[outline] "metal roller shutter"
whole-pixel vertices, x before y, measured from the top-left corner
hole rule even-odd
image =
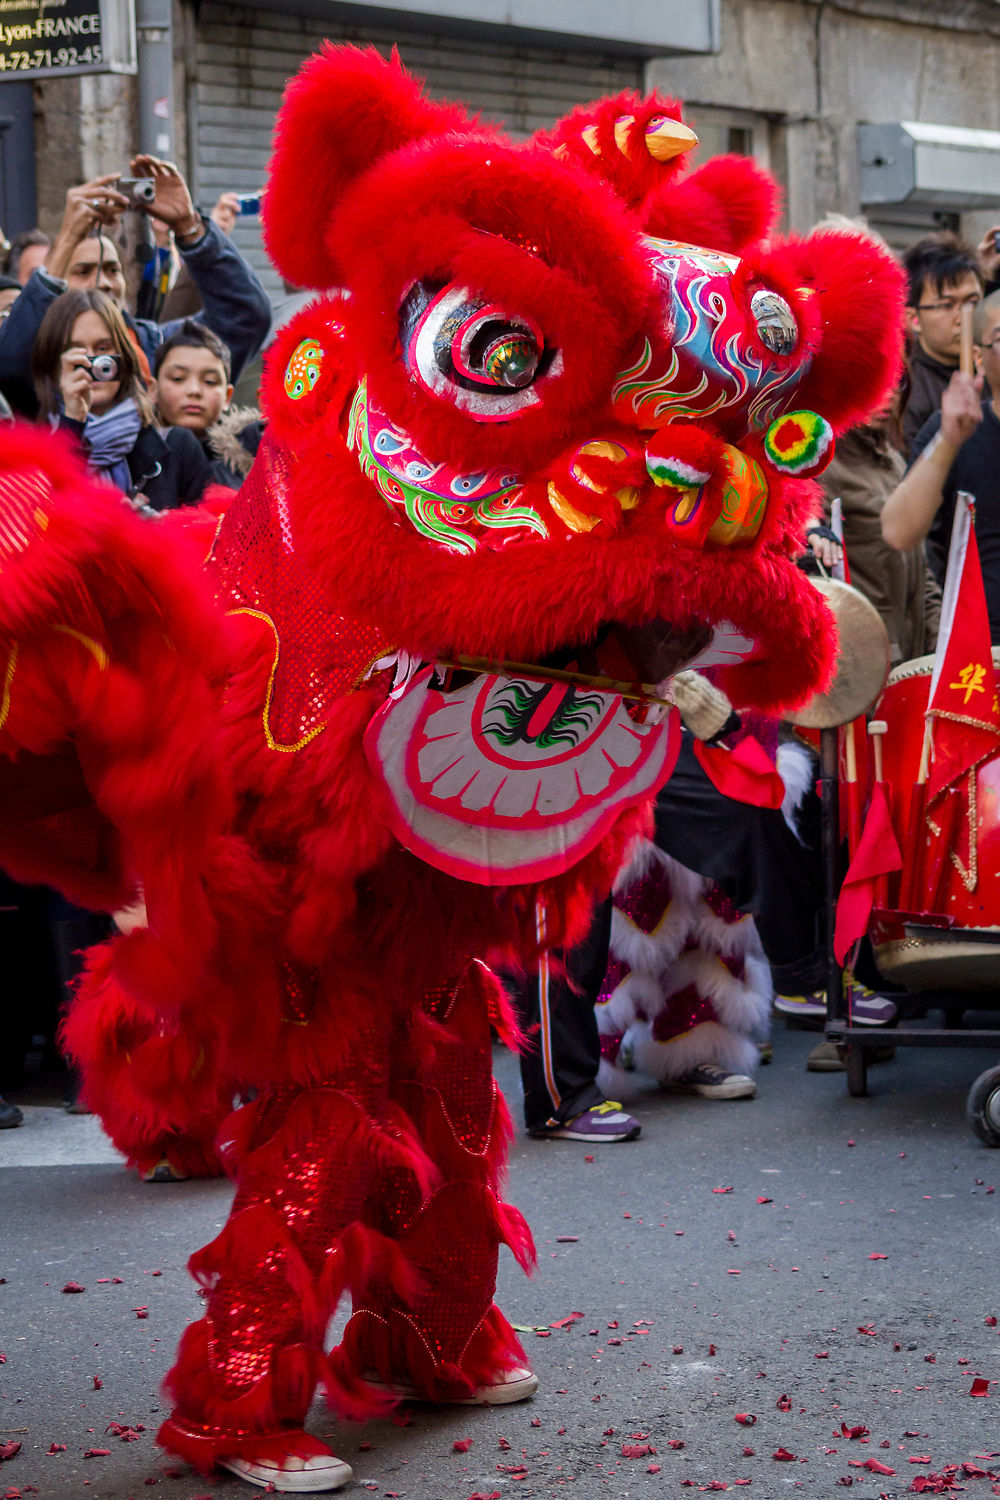
[[[626,88],[642,88],[644,64],[635,58],[494,45],[487,50],[481,42],[434,35],[425,31],[337,26],[304,16],[205,2],[199,11],[196,56],[189,74],[188,123],[194,191],[200,206],[209,207],[224,189],[250,194],[262,186],[276,110],[286,81],[323,38],[373,44],[386,54],[396,44],[405,65],[425,80],[431,95],[461,100],[490,120],[501,120],[515,137],[548,125],[578,103]],[[258,272],[273,300],[284,296],[283,285],[264,255],[256,218],[239,222],[233,238]]]

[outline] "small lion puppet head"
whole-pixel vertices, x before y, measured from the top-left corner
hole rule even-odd
[[[731,683],[741,701],[792,702],[825,678],[831,655],[825,611],[789,560],[813,495],[807,480],[828,462],[834,437],[884,399],[896,375],[902,278],[890,257],[859,234],[829,231],[787,243],[769,239],[778,200],[774,183],[750,161],[728,156],[688,172],[685,159],[697,140],[671,99],[624,94],[578,110],[552,130],[517,144],[454,105],[429,101],[393,56],[326,45],[291,81],[280,113],[263,211],[266,246],[279,270],[293,284],[335,292],[336,380],[316,381],[315,420],[335,424],[382,520],[416,528],[422,562],[398,538],[390,550],[405,600],[407,570],[429,587],[429,546],[443,547],[464,606],[465,634],[443,617],[438,643],[515,652],[566,646],[606,625],[735,626],[752,645]],[[280,341],[266,380],[272,425],[282,437],[282,381],[323,322],[307,309]],[[531,619],[526,605],[544,571],[552,580],[545,609]],[[308,398],[296,405],[292,430],[311,420]]]

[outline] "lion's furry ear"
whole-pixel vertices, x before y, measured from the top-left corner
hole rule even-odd
[[[728,253],[739,254],[774,231],[779,209],[779,190],[773,178],[749,158],[730,155],[714,158],[678,181],[666,182],[648,196],[642,206],[642,224],[647,233],[657,237],[691,242]]]
[[[472,122],[462,106],[433,103],[422,94],[419,82],[404,70],[395,51],[388,62],[373,48],[362,49],[325,43],[288,84],[276,124],[274,145],[262,211],[264,242],[272,261],[287,281],[304,288],[328,289],[339,285],[341,277],[335,245],[328,242],[326,230],[345,189],[380,158],[419,139],[452,131],[468,131]]]
[[[789,274],[815,295],[820,352],[796,392],[796,402],[822,413],[838,433],[867,418],[885,403],[897,382],[901,366],[905,277],[889,251],[860,230],[823,229],[790,241],[782,248]]]

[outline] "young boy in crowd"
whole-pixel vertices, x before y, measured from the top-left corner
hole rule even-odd
[[[262,426],[258,413],[250,408],[228,408],[233,394],[230,353],[223,341],[203,324],[189,319],[157,349],[153,370],[156,383],[156,404],[160,421],[166,426],[186,427],[197,436],[211,462],[216,481],[238,490],[248,472],[259,444]]]

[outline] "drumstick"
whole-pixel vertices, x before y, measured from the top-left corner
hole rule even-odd
[[[961,311],[960,369],[963,374],[974,375],[973,346],[973,320],[974,310],[972,304],[962,304]]]
[[[926,837],[925,821],[926,787],[931,756],[932,734],[931,720],[927,717],[925,724],[918,775],[912,791],[907,828],[906,847],[912,856],[905,861],[900,893],[900,907],[906,911],[912,911],[916,893],[921,887],[920,883],[923,863],[922,853]]]
[[[888,731],[887,721],[876,719],[869,722],[867,727],[873,750],[875,782],[881,786],[891,815],[891,807],[889,803],[888,789],[884,783],[882,738]],[[873,904],[875,908],[884,909],[888,901],[888,874],[879,874],[875,880],[874,899]]]
[[[657,685],[634,682],[622,682],[607,677],[571,672],[551,667],[528,663],[511,662],[461,655],[455,661],[439,660],[437,664],[450,670],[471,671],[488,675],[523,678],[559,684],[577,684],[613,694],[632,701],[651,702],[672,707],[671,701],[660,694]]]
[[[846,784],[847,788],[848,837],[849,851],[852,857],[860,840],[860,806],[858,792],[855,729],[854,721],[849,721],[843,728],[844,737]]]
[[[883,755],[882,736],[887,733],[888,725],[886,721],[877,719],[869,722],[867,727],[868,733],[871,738],[873,749],[875,780],[880,783],[884,781],[883,772]]]

